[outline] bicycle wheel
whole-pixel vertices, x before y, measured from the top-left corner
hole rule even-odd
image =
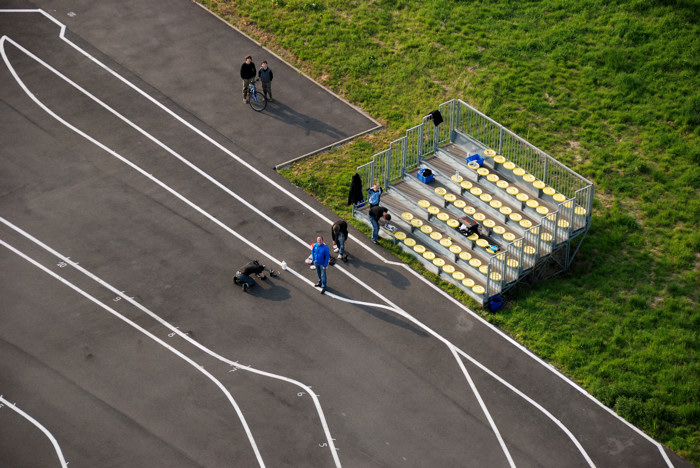
[[[267,104],[267,100],[262,93],[256,90],[255,92],[250,95],[249,104],[252,109],[259,112],[265,109]]]

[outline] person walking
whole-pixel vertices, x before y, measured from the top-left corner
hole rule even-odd
[[[372,234],[372,241],[375,245],[379,242],[377,240],[379,231],[379,226],[380,220],[383,225],[390,221],[391,217],[388,213],[388,209],[384,207],[378,205],[370,208],[369,213],[370,221],[373,229]]]
[[[341,219],[335,222],[332,226],[332,237],[333,241],[338,248],[338,257],[342,258],[343,262],[347,263],[348,256],[345,252],[344,244],[348,237],[347,222]]]
[[[271,86],[271,82],[273,79],[273,74],[272,70],[268,66],[267,60],[262,60],[261,67],[258,72],[258,77],[261,81],[263,93],[268,102],[272,102]]]
[[[264,274],[265,266],[260,264],[256,259],[239,268],[233,279],[234,284],[238,285],[238,284],[242,285],[243,292],[246,292],[256,284],[251,275],[255,274],[259,278],[263,280],[266,278]]]
[[[319,280],[315,287],[320,287],[321,289],[320,294],[325,294],[327,283],[327,268],[330,258],[330,249],[323,241],[322,237],[318,235],[316,243],[312,246],[312,256],[314,264]]]
[[[250,98],[249,94],[250,92],[249,87],[251,82],[255,79],[256,75],[256,69],[255,65],[252,61],[252,57],[248,54],[245,58],[245,62],[241,65],[240,74],[241,78],[243,81],[243,102],[248,103]]]
[[[370,208],[374,207],[379,205],[380,201],[380,197],[383,191],[379,184],[375,184],[367,190],[368,196],[368,201]]]

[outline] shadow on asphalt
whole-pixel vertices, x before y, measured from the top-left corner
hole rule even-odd
[[[305,130],[305,134],[309,135],[312,131],[328,135],[332,137],[341,139],[347,137],[348,135],[327,123],[293,109],[277,100],[272,101],[274,102],[269,103],[264,112],[272,118],[283,122],[290,125],[298,127]],[[323,111],[319,108],[319,112]]]

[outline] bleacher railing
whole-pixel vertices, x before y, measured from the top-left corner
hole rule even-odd
[[[552,254],[560,244],[566,243],[567,253],[564,267],[568,268],[570,260],[568,245],[574,233],[586,232],[590,224],[594,192],[593,184],[588,180],[492,119],[460,100],[452,100],[440,104],[439,109],[444,122],[436,127],[429,115],[424,117],[422,123],[408,130],[405,136],[392,142],[389,149],[374,155],[373,160],[357,168],[365,189],[375,183],[388,187],[391,183],[402,179],[406,173],[418,167],[423,159],[435,153],[440,145],[451,142],[455,132],[460,132],[480,145],[494,150],[566,197],[565,201],[558,204],[557,210],[542,218],[542,223],[526,230],[523,237],[512,242],[500,253],[491,257],[488,267],[486,286],[486,298],[498,293],[508,284],[517,281],[523,272],[535,267],[539,259]]]

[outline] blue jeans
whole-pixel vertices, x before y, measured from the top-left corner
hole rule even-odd
[[[249,288],[253,287],[255,284],[255,280],[251,277],[247,275],[241,274],[237,274],[236,277],[241,283],[243,283],[247,284]]]
[[[326,269],[323,265],[315,262],[314,264],[318,277],[321,289],[326,289],[327,280]]]
[[[377,221],[371,215],[370,217],[370,221],[373,229],[372,233],[372,237],[371,237],[373,242],[376,242],[377,240],[379,229],[379,225]]]
[[[344,249],[344,244],[347,237],[344,233],[339,233],[336,240],[336,244],[339,250],[338,251],[338,255],[342,257],[345,252]]]

